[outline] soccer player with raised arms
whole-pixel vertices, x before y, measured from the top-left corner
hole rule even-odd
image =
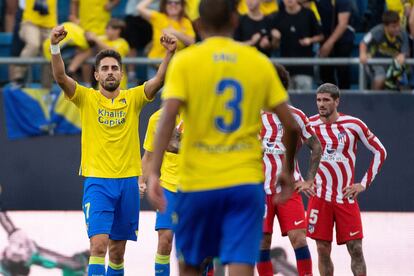
[[[126,243],[127,239],[137,241],[139,213],[139,194],[137,178],[141,173],[140,146],[138,132],[138,120],[140,112],[144,105],[151,101],[163,84],[166,68],[176,49],[176,38],[168,35],[161,36],[161,42],[168,51],[156,76],[148,81],[144,85],[125,90],[121,90],[119,86],[123,74],[121,56],[114,50],[103,50],[96,55],[94,78],[100,83],[99,90],[85,87],[77,83],[66,74],[58,43],[65,38],[67,33],[61,25],[52,29],[51,38],[52,67],[55,80],[63,90],[67,98],[75,104],[80,110],[82,126],[82,154],[80,170],[80,174],[85,176],[83,206],[90,244],[91,256],[89,262],[88,275],[100,276],[111,275],[124,275],[123,263]],[[105,272],[105,257],[107,250],[109,254],[109,269]]]
[[[298,127],[287,106],[288,96],[268,58],[253,48],[236,42],[230,38],[237,24],[237,1],[225,0],[201,0],[199,8],[202,42],[181,51],[174,57],[168,69],[163,95],[163,110],[159,123],[155,140],[153,158],[148,176],[148,195],[154,206],[161,210],[165,209],[165,199],[159,181],[162,160],[175,125],[176,116],[181,110],[185,124],[185,131],[181,142],[179,162],[179,182],[176,207],[177,223],[175,230],[180,275],[199,275],[207,258],[218,256],[223,264],[227,265],[231,276],[253,276],[254,266],[259,254],[264,208],[262,153],[260,142],[257,138],[261,125],[260,113],[263,108],[276,113],[284,127],[286,146],[286,162],[279,179],[282,184],[282,191],[278,199],[282,201],[290,197],[293,190],[294,157],[298,138]]]

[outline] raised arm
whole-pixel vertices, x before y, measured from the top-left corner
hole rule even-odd
[[[65,94],[68,98],[72,98],[75,93],[76,87],[76,82],[66,74],[63,60],[61,56],[58,43],[66,37],[67,33],[62,25],[57,27],[53,28],[51,32],[51,48],[52,56],[51,61],[53,76],[58,85],[61,87]]]
[[[74,22],[72,23],[79,24],[80,22],[78,17],[79,5],[79,0],[71,0],[70,4],[70,8],[69,21]]]
[[[150,9],[149,6],[152,2],[152,0],[143,0],[137,4],[137,9],[139,13],[145,20],[150,21],[153,10]]]
[[[162,45],[166,48],[167,52],[161,64],[158,69],[157,74],[151,79],[146,82],[144,89],[144,91],[148,99],[154,99],[155,95],[164,84],[165,76],[168,65],[176,50],[177,46],[177,38],[171,35],[163,34],[160,40]]]

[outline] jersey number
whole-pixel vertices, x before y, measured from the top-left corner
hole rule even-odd
[[[215,118],[215,124],[218,129],[222,132],[228,133],[232,132],[236,130],[240,127],[242,112],[241,114],[240,104],[242,100],[242,88],[239,82],[233,79],[223,79],[218,83],[216,93],[219,95],[223,94],[226,89],[231,89],[233,92],[233,97],[226,104],[226,108],[230,110],[233,114],[233,119],[230,123],[226,123],[223,117],[219,116]]]

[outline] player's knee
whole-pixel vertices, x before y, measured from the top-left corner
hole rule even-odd
[[[111,246],[109,252],[109,258],[111,262],[116,264],[120,264],[123,262],[124,258],[125,248],[121,246]]]
[[[263,250],[272,248],[271,247],[271,245],[272,235],[268,233],[265,233],[263,236],[261,243],[261,249]]]
[[[292,246],[295,249],[307,246],[306,235],[306,230],[294,230],[288,232],[288,236]]]
[[[362,242],[356,241],[352,241],[347,243],[350,254],[353,259],[362,259],[363,257],[363,255]]]
[[[108,246],[108,240],[103,238],[92,238],[90,241],[90,247],[91,255],[93,256],[97,256],[104,257],[106,254]]]
[[[329,242],[317,242],[317,249],[319,257],[325,258],[326,257],[330,257],[331,249],[331,243]]]
[[[173,236],[172,231],[166,230],[164,230],[159,232],[158,249],[158,253],[160,253],[164,255],[169,255],[171,251],[172,247]]]

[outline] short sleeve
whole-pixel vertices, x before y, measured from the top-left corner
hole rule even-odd
[[[336,8],[338,13],[352,12],[352,8],[351,4],[349,0],[337,0],[336,4]]]
[[[154,142],[157,124],[159,118],[158,113],[154,113],[150,118],[149,120],[145,138],[143,146],[144,149],[149,152],[153,152],[154,150]]]
[[[181,101],[186,101],[187,99],[186,83],[185,78],[186,77],[185,72],[185,68],[184,61],[182,57],[179,52],[172,60],[168,68],[166,76],[165,85],[162,95],[162,99],[165,100],[173,98],[183,100]]]
[[[86,97],[89,89],[77,83],[76,82],[76,86],[74,95],[70,98],[67,98],[72,102],[73,102],[79,109],[85,100],[85,96]]]
[[[151,13],[150,18],[150,23],[154,26],[158,26],[164,19],[165,21],[165,15],[157,11],[154,11],[154,9]]]
[[[129,89],[128,92],[131,98],[132,98],[136,105],[136,108],[139,110],[148,103],[154,100],[152,99],[153,100],[148,99],[144,91],[146,83],[143,83],[145,84]]]
[[[288,101],[288,95],[286,90],[283,86],[278,75],[277,75],[276,71],[270,61],[266,60],[266,70],[264,70],[266,78],[263,83],[268,83],[268,84],[266,88],[267,98],[265,104],[265,106],[269,108],[273,108],[282,103]]]
[[[192,23],[191,22],[191,21],[186,18],[182,18],[184,19],[184,23],[183,23],[185,30],[185,34],[191,37],[195,38],[195,34]]]

